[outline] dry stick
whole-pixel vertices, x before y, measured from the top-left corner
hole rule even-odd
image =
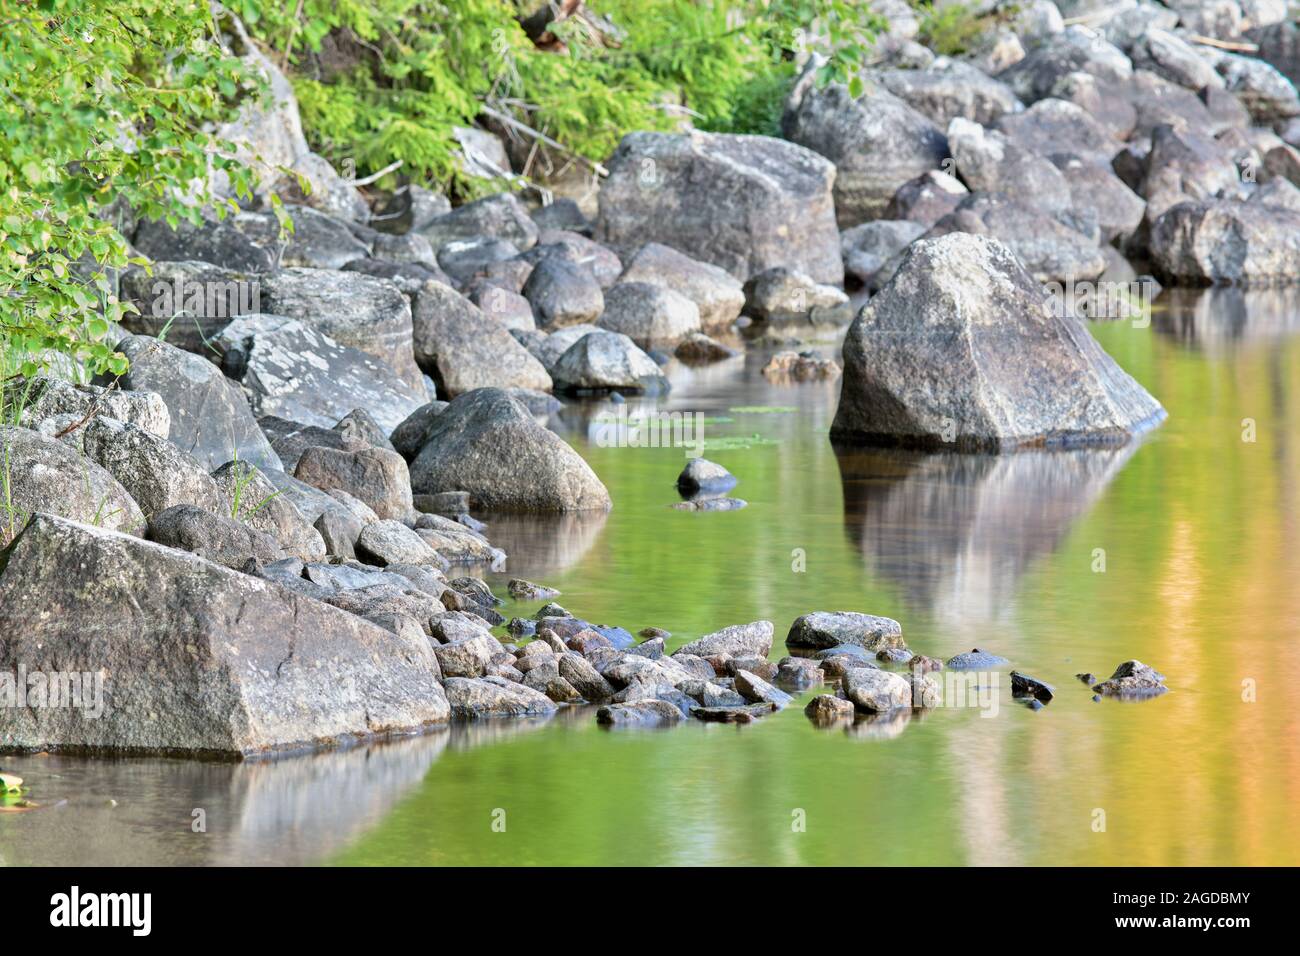
[[[60,431],[54,436],[56,440],[64,437],[84,426],[99,413],[101,402],[106,395],[118,388],[120,380],[122,376],[118,374],[102,394],[93,399],[84,417],[78,421],[71,424]],[[140,358],[146,358],[158,349],[159,343],[154,343]]]
[[[404,160],[399,159],[369,176],[344,181],[353,186],[362,186],[371,184],[388,174],[395,171],[403,166]]]
[[[586,165],[600,176],[605,177],[609,176],[609,171],[600,163],[590,160],[568,148],[552,138],[521,122],[509,115],[484,104],[481,108],[482,112],[503,123],[528,135],[550,147],[571,156]]]
[[[1188,34],[1187,38],[1190,42],[1226,50],[1252,53],[1259,51],[1259,45],[1243,41],[1227,41],[1196,34]]]

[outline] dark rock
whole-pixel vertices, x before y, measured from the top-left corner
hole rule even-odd
[[[467,491],[478,505],[487,511],[563,511],[610,508],[609,493],[584,461],[563,440],[537,423],[524,407],[499,389],[478,389],[455,398],[430,424],[424,446],[410,467],[413,490],[422,495],[454,490]]]
[[[136,426],[100,416],[94,418],[84,426],[82,441],[85,456],[108,471],[138,504],[141,512],[148,518],[177,504],[191,504],[210,511],[221,511],[223,503],[215,482],[195,459],[175,445]]]
[[[424,282],[434,280],[449,284],[453,281],[439,267],[410,262],[392,262],[369,258],[351,261],[343,267],[343,271],[355,272],[392,282],[405,294],[414,294]]]
[[[924,232],[931,223],[914,222],[908,219],[894,220],[885,219],[864,223],[846,230],[841,236],[841,253],[844,260],[846,273],[867,286],[888,260],[897,255]],[[950,205],[946,204],[942,214],[948,212],[958,204],[959,194],[945,194],[953,199]]]
[[[1012,695],[1018,697],[1032,697],[1044,703],[1050,702],[1054,695],[1054,688],[1040,680],[1013,670],[1010,674]]]
[[[604,296],[598,283],[587,269],[561,256],[546,256],[535,266],[521,292],[529,301],[538,327],[547,330],[566,326],[596,322],[604,310]]]
[[[575,201],[568,198],[556,198],[549,204],[532,211],[531,217],[540,230],[564,230],[590,236],[592,226]]]
[[[155,336],[166,330],[166,339],[172,344],[187,351],[204,355],[207,341],[214,337],[236,316],[260,311],[259,276],[198,261],[160,262],[149,267],[132,266],[122,272],[119,296],[122,301],[134,304],[139,311],[126,313],[121,320],[122,327],[133,333]]]
[[[728,490],[737,484],[737,479],[722,466],[702,458],[694,458],[689,461],[677,478],[677,487],[682,494],[696,494],[700,492],[720,492]]]
[[[738,350],[722,344],[699,332],[687,336],[674,348],[674,357],[685,363],[695,365],[709,364],[735,357],[739,354]]]
[[[830,694],[822,694],[811,699],[803,712],[816,723],[825,724],[852,720],[857,712],[853,702]]]
[[[1138,660],[1131,660],[1120,664],[1110,678],[1093,686],[1093,690],[1100,695],[1130,698],[1139,698],[1155,696],[1165,693],[1168,689],[1164,683],[1166,677]]]
[[[395,450],[409,461],[413,460],[427,441],[429,431],[436,417],[449,406],[446,401],[433,401],[424,405],[412,412],[395,427],[390,434],[389,439]]]
[[[507,585],[507,589],[512,599],[522,601],[547,600],[558,596],[562,593],[555,589],[532,583],[522,579],[511,579]]]
[[[776,708],[773,704],[765,702],[734,706],[717,706],[713,707],[695,706],[690,709],[690,715],[700,720],[708,722],[749,723],[773,712]]]
[[[684,719],[681,711],[671,703],[656,699],[649,699],[628,703],[617,703],[603,706],[597,711],[596,718],[599,724],[615,727],[631,727],[654,728],[674,725]]]
[[[172,548],[188,551],[216,564],[235,570],[245,570],[251,563],[254,567],[273,562],[281,558],[280,546],[274,539],[231,518],[214,514],[192,505],[180,504],[167,509],[153,516],[149,521],[147,535],[150,541]]]
[[[510,193],[498,193],[463,205],[445,214],[435,217],[419,229],[436,250],[452,241],[485,236],[509,242],[521,251],[529,249],[535,244],[539,230],[516,197]]]
[[[947,172],[930,170],[900,185],[882,213],[883,222],[908,221],[929,227],[955,209],[969,192],[962,182]],[[880,249],[887,242],[896,246],[895,251],[906,246],[915,236],[900,243],[895,236],[904,230],[902,226],[887,228],[879,243]],[[842,248],[845,235],[860,235],[850,228],[842,236]]]

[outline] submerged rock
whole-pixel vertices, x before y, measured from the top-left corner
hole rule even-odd
[[[1093,686],[1093,690],[1097,693],[1106,696],[1137,698],[1155,696],[1165,693],[1168,689],[1164,683],[1166,677],[1138,660],[1131,660],[1120,664],[1110,678]]]
[[[721,496],[719,497],[709,497],[695,498],[675,503],[671,506],[676,510],[689,511],[728,511],[739,510],[748,506],[748,502],[742,499],[731,497]]]
[[[273,583],[223,568],[195,555],[47,515],[39,515],[14,544],[0,578],[0,668],[105,673],[103,712],[94,720],[78,708],[17,708],[5,720],[9,745],[27,749],[241,756],[371,734],[410,730],[448,719],[449,709],[426,640],[410,640]]]
[[[702,492],[720,492],[728,490],[737,484],[737,479],[722,466],[703,458],[693,458],[687,464],[677,478],[677,488],[684,494],[696,494]]]
[[[1107,355],[1076,318],[1052,313],[1043,292],[1006,247],[994,240],[960,233],[915,243],[891,283],[863,309],[851,327],[844,348],[845,371],[840,402],[831,431],[833,441],[952,448],[965,451],[1002,451],[1020,446],[1122,442],[1162,421],[1165,409]]]
[[[832,694],[822,694],[813,698],[805,708],[804,714],[816,723],[822,724],[833,723],[841,721],[850,721],[854,718],[856,711],[854,703],[846,699],[838,697]]]
[[[507,585],[508,592],[513,599],[521,601],[548,600],[561,594],[559,590],[537,584],[521,579],[511,579]]]
[[[970,652],[959,653],[946,662],[946,668],[954,670],[974,670],[995,669],[1011,663],[1006,659],[998,655],[974,647]]]
[[[603,706],[597,711],[596,718],[598,723],[614,727],[634,727],[653,728],[673,725],[684,719],[681,710],[673,704],[659,699],[646,699],[628,703],[616,703]]]
[[[815,612],[798,617],[793,623],[786,638],[786,646],[836,650],[841,645],[852,645],[872,653],[887,647],[904,647],[901,624],[890,618],[854,612],[841,611],[837,612]]]
[[[839,364],[832,359],[821,356],[811,351],[800,352],[790,351],[783,351],[773,355],[761,372],[768,379],[786,382],[803,382],[826,381],[838,377],[841,372]]]

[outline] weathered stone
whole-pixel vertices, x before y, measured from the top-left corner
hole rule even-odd
[[[444,686],[453,719],[470,720],[494,717],[545,716],[555,713],[557,706],[545,694],[497,676],[489,676],[481,678],[447,678]]]
[[[235,457],[263,468],[280,468],[280,460],[261,431],[238,386],[226,379],[214,365],[199,356],[183,351],[156,339],[140,336],[128,336],[117,347],[131,361],[127,373],[118,380],[119,387],[127,391],[150,391],[160,395],[169,412],[169,440],[193,456],[205,468],[215,468]]]
[[[272,315],[251,315],[233,321],[211,342],[221,356],[221,367],[227,376],[242,384],[258,417],[272,415],[327,429],[356,407],[366,409],[384,429],[393,427],[428,399],[422,380],[416,387],[371,352],[343,345],[322,332],[298,320]]]
[[[669,288],[649,283],[635,282],[619,282],[605,292],[604,310],[598,324],[600,328],[627,335],[642,349],[672,347],[684,338],[700,329],[699,309],[691,300]]]
[[[781,382],[808,382],[832,380],[840,375],[841,369],[838,363],[811,350],[799,352],[789,350],[776,353],[762,369],[762,374],[770,380]]]
[[[1149,28],[1133,45],[1129,51],[1134,67],[1147,69],[1172,82],[1191,90],[1198,91],[1207,86],[1224,87],[1224,81],[1210,61],[1190,45],[1174,34],[1155,28]]]
[[[560,596],[561,592],[553,588],[540,585],[521,579],[511,579],[507,585],[508,592],[513,600],[525,601],[548,600],[554,597]]]
[[[795,618],[786,639],[787,646],[819,649],[836,648],[842,645],[852,645],[874,653],[882,648],[903,646],[901,624],[890,618],[848,611],[828,612],[818,611]]]
[[[556,361],[551,371],[556,388],[570,392],[617,390],[621,392],[644,392],[653,396],[668,391],[668,382],[657,364],[627,336],[619,333],[601,330],[585,335],[566,350]]]
[[[771,703],[764,702],[737,706],[727,706],[711,707],[695,706],[690,709],[690,715],[700,720],[708,722],[741,723],[749,723],[768,715],[777,708]]]
[[[553,383],[545,368],[514,339],[506,328],[457,292],[441,283],[430,282],[423,285],[414,298],[413,314],[415,357],[420,366],[432,376],[441,394],[451,398],[476,388],[517,386],[549,391]]]
[[[836,696],[832,694],[822,694],[813,698],[805,708],[804,713],[815,722],[821,724],[832,723],[845,720],[851,721],[855,717],[856,710],[853,702]]]
[[[487,280],[477,281],[466,288],[465,296],[488,317],[507,329],[515,329],[529,331],[536,329],[536,323],[531,304],[522,294]]]
[[[929,227],[955,209],[969,192],[963,183],[949,172],[930,170],[902,184],[895,193],[883,212],[883,222],[908,221]],[[900,244],[895,240],[896,250],[905,247],[915,236]],[[901,231],[902,227],[892,227],[885,237]],[[851,229],[842,234],[842,250],[845,235],[859,235]]]
[[[942,130],[879,83],[867,82],[863,94],[855,100],[844,85],[835,82],[819,89],[816,82],[817,62],[812,60],[788,96],[782,123],[783,136],[821,154],[834,164],[834,206],[841,229],[880,217],[900,186],[929,170],[937,169],[948,156],[948,145]],[[839,284],[840,278],[805,268],[818,281]],[[771,264],[797,265],[791,259]],[[760,270],[750,267],[746,276]]]
[[[521,292],[531,305],[537,326],[547,330],[573,325],[594,323],[604,310],[604,297],[599,284],[587,269],[561,256],[546,256],[535,266]]]
[[[734,625],[701,637],[684,645],[676,651],[673,655],[696,655],[702,657],[742,657],[749,656],[766,657],[771,651],[774,625],[769,621],[756,621],[751,623]]]
[[[1103,123],[1081,106],[1067,100],[1051,97],[1040,101],[1022,113],[1005,116],[997,123],[996,129],[1008,142],[1031,154],[1047,156],[1058,153],[1071,153],[1097,164],[1108,166],[1122,145]],[[1002,180],[1014,189],[1015,176],[1005,176]]]
[[[351,261],[343,267],[343,271],[356,272],[376,278],[390,281],[398,287],[401,292],[408,295],[415,293],[424,282],[434,280],[449,284],[453,281],[441,268],[420,263],[403,262],[398,263],[369,258]]]
[[[414,459],[426,442],[429,430],[437,416],[449,406],[446,401],[434,401],[421,406],[405,418],[391,431],[389,439],[396,451],[409,461]]]
[[[1051,160],[1067,179],[1073,209],[1077,215],[1086,213],[1095,219],[1103,241],[1122,245],[1132,238],[1141,224],[1147,204],[1106,166],[1102,166],[1070,154],[1053,154]]]
[[[246,755],[295,746],[332,742],[340,737],[414,729],[447,719],[449,711],[426,643],[406,641],[369,623],[269,582],[229,571],[193,555],[45,515],[38,517],[11,550],[0,578],[0,663],[7,669],[106,672],[103,714],[95,720],[72,708],[15,709],[6,721],[7,743],[24,749]]]
[[[596,718],[598,723],[615,727],[637,727],[650,728],[674,725],[684,719],[680,710],[674,704],[658,699],[648,699],[627,703],[617,703],[603,706],[597,711]]]
[[[366,352],[390,366],[408,386],[420,390],[423,382],[413,354],[411,310],[406,298],[394,283],[360,273],[319,269],[287,268],[266,277],[261,282],[261,304],[263,313],[295,319],[340,344]]]
[[[607,289],[617,281],[623,270],[623,264],[615,252],[586,236],[573,232],[552,229],[542,231],[535,248],[524,254],[524,258],[539,262],[541,257],[558,253],[588,271],[602,289]]]
[[[567,651],[558,655],[557,663],[560,675],[573,686],[584,699],[594,703],[601,703],[611,699],[614,693],[614,688],[584,656],[575,652]]]
[[[438,565],[439,561],[436,552],[420,535],[397,520],[386,519],[364,525],[355,545],[357,555],[381,565],[394,564]]]
[[[1074,25],[1049,38],[1019,61],[997,75],[998,80],[1008,85],[1023,102],[1030,104],[1052,94],[1053,87],[1063,77],[1074,72],[1086,72],[1108,82],[1122,83],[1133,75],[1132,63],[1120,50],[1093,31],[1082,26]]]
[[[342,489],[369,506],[381,519],[405,519],[413,509],[410,479],[406,461],[394,451],[371,447],[364,447],[342,450],[310,446],[302,454],[295,470],[296,478],[322,490]]]
[[[156,336],[164,330],[170,344],[203,355],[206,342],[217,334],[237,315],[260,312],[259,277],[243,271],[227,269],[200,261],[161,261],[153,263],[149,269],[134,265],[122,272],[119,296],[123,302],[133,303],[139,311],[126,313],[121,320],[122,327],[133,333]]]
[[[956,234],[914,244],[892,282],[864,308],[850,329],[844,348],[845,376],[831,438],[839,441],[923,445],[950,445],[959,449],[996,451],[1031,444],[1069,444],[1124,441],[1164,420],[1164,409],[1102,350],[1075,317],[1050,311],[1041,288],[1003,244],[982,237]],[[1062,380],[1073,383],[1067,392],[1056,386]]]
[[[1224,53],[1218,59],[1216,66],[1218,73],[1222,75],[1226,88],[1235,95],[1246,108],[1255,122],[1270,123],[1295,117],[1300,114],[1300,95],[1292,81],[1274,66],[1253,56]]]
[[[1222,200],[1207,200],[1177,204],[1159,218],[1152,229],[1150,244],[1153,263],[1161,276],[1176,282],[1199,284],[1228,283],[1254,285],[1296,281],[1300,276],[1300,212],[1283,206]]]
[[[812,320],[838,324],[849,319],[848,296],[839,288],[819,284],[803,273],[783,267],[775,267],[752,276],[744,285],[746,299],[745,314],[759,321],[771,321]]]
[[[677,478],[677,489],[684,494],[695,494],[701,492],[720,492],[728,490],[737,484],[737,479],[722,466],[702,458],[693,458],[687,464]]]
[[[854,226],[841,234],[841,253],[844,261],[846,273],[864,284],[870,284],[872,279],[888,260],[897,255],[924,232],[932,222],[881,219]],[[955,207],[959,200],[959,194],[944,194],[952,196],[953,202],[944,209],[945,213]]]
[[[910,682],[899,675],[877,669],[855,668],[847,671],[842,678],[844,694],[858,709],[870,713],[887,713],[893,709],[912,707],[912,688]]]
[[[31,379],[9,384],[10,394],[19,397],[21,405],[17,425],[39,431],[41,424],[58,416],[70,417],[72,423],[88,420],[92,415],[101,415],[138,427],[151,434],[164,439],[169,436],[170,414],[161,396],[149,391],[131,391],[86,384],[77,384],[44,376],[37,376]]]
[[[529,249],[535,244],[539,231],[514,194],[502,192],[465,204],[445,214],[435,217],[418,229],[437,250],[452,241],[486,236],[509,242],[521,251]]]
[[[872,74],[873,79],[940,128],[945,128],[953,118],[960,117],[985,125],[991,124],[1004,115],[1020,112],[1023,106],[1009,87],[961,60],[941,56],[929,67],[922,69],[898,69],[882,71]]]
[[[0,546],[8,542],[36,512],[43,512],[121,532],[140,533],[145,525],[145,518],[137,502],[109,471],[62,442],[25,428],[0,425],[0,467],[4,482],[3,493],[4,510],[0,515]]]
[[[229,515],[255,529],[273,536],[285,551],[304,560],[320,560],[326,554],[324,537],[304,517],[290,499],[282,494],[263,473],[248,463],[231,461],[211,473],[221,495],[220,514]],[[355,542],[356,534],[352,534],[347,552],[330,552],[351,554],[350,544]],[[359,519],[355,523],[358,534],[362,523]]]
[[[1013,196],[1022,204],[1050,215],[1057,215],[1071,208],[1068,182],[1049,160],[1009,140],[999,132],[984,129],[968,120],[957,118],[948,126],[947,137],[958,174],[971,190]]]
[[[777,688],[749,670],[739,669],[735,675],[735,686],[737,691],[751,703],[767,703],[778,709],[785,706],[794,699],[791,695]]]
[[[242,273],[267,273],[279,265],[279,243],[268,243],[258,235],[250,235],[236,226],[240,216],[250,217],[260,228],[263,219],[257,213],[241,213],[224,220],[206,220],[196,225],[183,220],[174,228],[162,221],[146,221],[141,223],[134,236],[133,245],[139,253],[154,261],[203,262],[214,268]]]
[[[424,495],[453,490],[467,491],[478,506],[489,511],[567,511],[592,509],[609,510],[610,500],[607,490],[579,455],[556,435],[540,425],[522,405],[499,389],[478,389],[456,398],[429,425],[424,446],[410,467],[413,490]]]
[[[745,301],[742,283],[724,269],[689,257],[668,246],[653,242],[640,247],[630,259],[619,280],[623,283],[642,283],[660,286],[683,295],[697,306],[702,328],[707,331],[722,330],[731,325],[740,314]]]
[[[190,504],[214,512],[222,510],[223,502],[215,482],[195,459],[175,445],[136,426],[98,415],[84,426],[82,442],[85,455],[109,472],[133,498],[147,519],[175,504]]]
[[[484,675],[493,658],[501,649],[500,643],[486,633],[444,644],[433,645],[433,650],[441,668],[444,677],[480,677]]]
[[[1092,688],[1096,693],[1107,696],[1136,698],[1156,696],[1166,692],[1165,677],[1149,666],[1137,660],[1131,660],[1120,664],[1110,678],[1097,684]]]
[[[781,684],[799,689],[804,689],[823,683],[824,673],[816,660],[808,658],[785,657],[778,664],[778,670],[775,680]]]
[[[600,189],[596,237],[621,253],[650,242],[664,243],[692,257],[719,266],[741,280],[776,264],[803,270],[819,282],[841,284],[842,268],[836,251],[838,240],[831,187],[836,175],[832,165],[814,153],[790,142],[764,137],[693,132],[680,134],[636,132],[626,135],[607,164],[610,174]]]
[[[227,516],[214,514],[192,505],[182,504],[173,506],[153,516],[149,521],[147,535],[150,541],[173,548],[191,552],[212,562],[234,570],[242,570],[276,561],[282,557],[281,549],[274,539]]]
[[[976,670],[995,669],[1006,665],[1010,662],[1001,656],[976,648],[969,652],[963,652],[946,661],[946,668],[953,670]]]

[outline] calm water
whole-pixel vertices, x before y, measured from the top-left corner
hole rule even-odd
[[[1300,864],[1300,470],[1300,299],[1296,294],[1222,292],[1164,298],[1152,327],[1094,325],[1102,344],[1169,409],[1170,420],[1141,444],[1121,449],[984,458],[859,452],[838,457],[826,439],[839,385],[770,386],[761,376],[762,352],[702,371],[673,370],[673,395],[659,408],[704,412],[707,455],[737,474],[748,509],[725,514],[671,511],[682,450],[602,447],[595,439],[613,405],[567,409],[557,424],[610,488],[616,509],[606,517],[493,520],[489,535],[510,554],[509,575],[558,586],[564,606],[596,622],[669,628],[675,644],[728,624],[770,618],[781,640],[794,617],[816,609],[858,610],[897,617],[911,649],[941,658],[980,645],[1057,687],[1057,698],[1039,713],[1012,703],[1004,681],[996,717],[951,707],[914,719],[823,730],[809,724],[800,703],[749,727],[691,724],[669,731],[608,733],[586,708],[543,722],[461,726],[412,739],[269,763],[222,765],[178,761],[5,758],[48,808],[0,818],[0,863],[638,864]],[[1166,673],[1171,693],[1143,704],[1095,703],[1075,672],[1104,674],[1134,656]],[[191,831],[195,808],[205,811],[206,833]],[[1243,441],[1243,419],[1253,419],[1256,441]]]

